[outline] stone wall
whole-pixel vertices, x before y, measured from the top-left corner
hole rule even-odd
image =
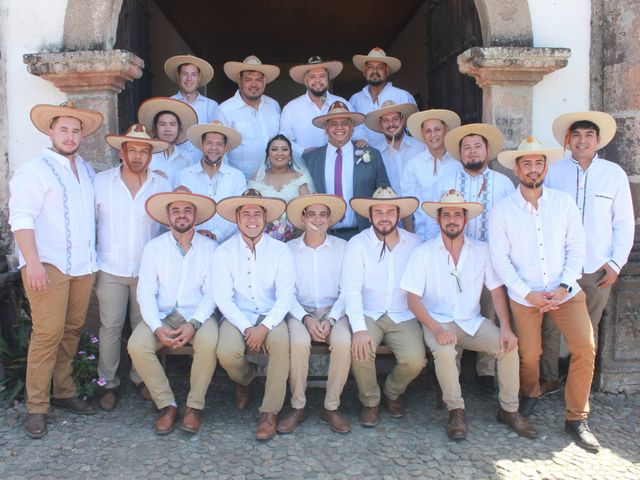
[[[7,16],[6,8],[4,2],[0,6],[0,179],[7,179],[10,175],[7,139],[8,139],[7,126],[7,102],[6,79],[6,45],[4,37],[5,33],[5,20]],[[9,186],[7,180],[0,181],[0,257],[8,253],[11,248],[13,242],[13,238],[8,225],[8,210]]]

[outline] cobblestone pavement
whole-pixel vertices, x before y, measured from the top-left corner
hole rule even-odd
[[[590,425],[604,447],[598,454],[588,453],[575,445],[563,430],[562,394],[541,401],[531,419],[541,434],[537,440],[523,439],[495,421],[497,399],[479,393],[471,381],[464,385],[469,425],[468,440],[458,443],[448,440],[445,431],[447,410],[435,410],[436,396],[433,388],[428,389],[426,378],[417,379],[406,394],[406,416],[401,419],[393,419],[383,412],[378,426],[370,430],[357,424],[359,408],[352,381],[346,386],[341,409],[353,421],[353,431],[345,435],[334,434],[318,417],[324,391],[316,387],[309,390],[308,401],[312,414],[293,434],[278,436],[263,444],[254,439],[258,401],[264,387],[258,386],[249,410],[240,412],[233,407],[234,386],[226,377],[216,377],[209,391],[200,434],[190,435],[177,429],[170,435],[159,437],[152,431],[156,415],[151,406],[127,387],[117,409],[110,413],[100,411],[94,416],[84,417],[54,408],[49,417],[49,434],[42,439],[30,440],[24,432],[24,405],[0,410],[0,479],[121,479],[137,478],[160,479],[256,479],[267,478],[312,479],[498,478],[583,479],[640,479],[640,397],[595,393],[592,397],[592,414]],[[174,378],[180,407],[184,405],[185,379]]]

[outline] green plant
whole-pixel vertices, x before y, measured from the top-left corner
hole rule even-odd
[[[22,400],[25,396],[25,381],[27,365],[27,358],[31,327],[28,317],[23,317],[18,323],[11,328],[8,341],[0,337],[0,360],[4,369],[5,377],[0,383],[4,389],[0,392],[1,397],[7,399],[11,402],[15,400]]]
[[[87,333],[83,333],[80,338],[78,351],[73,361],[74,379],[77,390],[77,396],[85,399],[95,395],[99,387],[104,386],[105,383],[103,379],[99,379],[97,374],[98,337]]]

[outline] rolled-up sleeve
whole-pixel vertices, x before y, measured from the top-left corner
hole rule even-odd
[[[9,206],[10,214],[9,221],[12,233],[21,230],[35,230],[35,220],[40,213],[44,204],[46,191],[40,177],[35,170],[27,164],[16,171],[13,178],[10,182],[10,195]]]

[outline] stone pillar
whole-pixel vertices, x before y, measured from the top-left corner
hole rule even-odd
[[[6,30],[5,19],[7,18],[6,5],[0,8],[0,177],[3,181],[0,181],[0,258],[9,252],[13,243],[13,236],[11,233],[8,222],[9,212],[8,208],[9,194],[9,181],[10,173],[7,142],[8,138],[7,125],[6,121],[7,117],[7,100],[6,77],[6,53],[4,37]]]
[[[118,133],[118,93],[124,88],[125,83],[141,77],[144,66],[144,61],[131,52],[120,50],[109,51],[80,51],[70,52],[25,54],[23,60],[31,73],[49,81],[62,91],[68,94],[68,98],[80,107],[100,111],[104,116],[104,123],[97,132],[83,141],[79,153],[100,171],[117,163],[117,153],[103,141],[106,133]]]

